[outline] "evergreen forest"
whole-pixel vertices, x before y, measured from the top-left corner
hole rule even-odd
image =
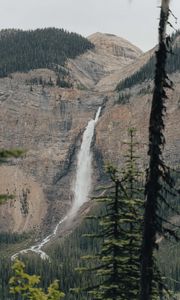
[[[141,84],[146,81],[153,80],[154,76],[156,59],[154,54],[153,54],[147,63],[142,66],[139,70],[129,77],[128,77],[124,80],[123,80],[117,85],[116,90],[119,92],[125,89],[130,89],[134,86],[140,84]],[[177,39],[179,39],[180,33],[180,31],[177,31],[176,33],[171,36],[172,42],[172,48],[171,50],[168,54],[166,68],[168,74],[171,74],[180,70],[180,46],[179,42],[176,42]]]
[[[130,127],[127,131],[127,138],[124,144],[126,149],[121,170],[109,163],[105,166],[103,177],[99,181],[102,185],[97,186],[95,196],[91,197],[88,212],[84,218],[75,221],[69,231],[65,234],[53,240],[43,248],[49,256],[49,260],[42,260],[39,256],[29,252],[24,255],[19,255],[19,260],[10,261],[10,256],[20,249],[27,249],[35,236],[26,234],[6,233],[0,232],[0,299],[5,300],[158,300],[178,300],[180,296],[180,261],[179,257],[180,241],[180,224],[179,220],[180,208],[179,198],[180,192],[180,170],[178,165],[173,168],[169,166],[164,158],[163,153],[166,142],[164,132],[166,125],[166,101],[169,96],[168,90],[173,90],[173,83],[168,77],[170,73],[180,70],[180,49],[174,41],[179,37],[179,31],[170,39],[166,34],[169,16],[172,12],[169,7],[169,1],[162,0],[160,9],[158,49],[148,63],[132,76],[117,86],[118,91],[154,78],[154,85],[150,113],[147,151],[148,159],[147,169],[143,170],[138,153],[138,144],[136,140],[136,128]],[[6,76],[12,72],[19,71],[27,71],[34,68],[51,68],[57,70],[58,65],[64,66],[66,60],[94,47],[91,43],[78,35],[52,28],[34,31],[6,30],[0,32],[0,46],[1,76]],[[0,164],[6,163],[10,157],[17,158],[25,153],[20,149],[0,150]],[[1,205],[14,195],[0,195]],[[123,102],[132,95],[126,92],[119,101]],[[151,88],[147,87],[148,93]]]
[[[0,77],[4,77],[8,75],[13,72],[26,72],[33,69],[42,68],[49,68],[54,70],[58,70],[58,66],[63,66],[68,58],[74,58],[95,46],[85,38],[75,33],[71,33],[63,29],[51,28],[46,28],[44,29],[39,29],[26,31],[22,30],[11,29],[1,30],[0,33]]]

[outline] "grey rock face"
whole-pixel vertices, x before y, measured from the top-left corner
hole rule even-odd
[[[16,160],[11,160],[4,166],[0,166],[0,193],[7,193],[15,195],[14,199],[0,206],[0,231],[16,231],[20,232],[34,230],[44,233],[51,230],[54,226],[69,209],[73,198],[72,189],[75,177],[77,152],[81,144],[82,134],[89,120],[94,117],[98,107],[103,106],[102,115],[98,122],[94,139],[95,152],[93,165],[95,170],[93,180],[96,186],[98,180],[102,179],[103,169],[102,164],[111,161],[120,167],[123,162],[123,155],[124,149],[123,142],[127,137],[127,128],[134,125],[137,129],[137,138],[140,143],[139,152],[142,158],[142,167],[147,161],[148,124],[151,94],[139,95],[140,87],[135,87],[131,92],[129,103],[125,105],[116,104],[117,96],[114,89],[119,80],[133,73],[148,60],[151,53],[144,54],[137,48],[126,41],[113,35],[96,33],[89,38],[95,45],[95,49],[69,61],[66,67],[69,71],[69,76],[74,88],[66,89],[60,88],[55,85],[50,87],[40,85],[28,86],[27,81],[32,78],[40,76],[47,81],[51,77],[52,81],[56,83],[56,74],[51,70],[44,69],[40,70],[35,70],[25,74],[12,74],[11,78],[0,78],[0,148],[20,148],[26,151],[25,156]],[[167,146],[165,150],[165,156],[172,165],[179,165],[180,141],[179,123],[180,115],[179,103],[180,81],[180,74],[174,74],[175,90],[171,92],[168,102],[168,109],[166,133]]]

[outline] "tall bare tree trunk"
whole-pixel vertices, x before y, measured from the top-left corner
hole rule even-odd
[[[156,246],[155,243],[156,233],[161,230],[157,214],[158,206],[158,197],[161,190],[161,179],[163,178],[164,166],[162,155],[162,150],[165,143],[165,139],[163,134],[164,126],[163,115],[164,117],[165,107],[166,93],[164,88],[168,85],[165,69],[167,56],[166,35],[166,30],[169,13],[169,4],[170,0],[161,0],[161,7],[159,27],[159,47],[156,53],[156,64],[154,84],[154,89],[149,125],[149,149],[148,153],[149,157],[149,167],[147,176],[145,193],[146,199],[145,205],[144,222],[143,239],[141,257],[141,293],[140,300],[152,300],[152,293],[153,279],[155,278],[153,253]]]

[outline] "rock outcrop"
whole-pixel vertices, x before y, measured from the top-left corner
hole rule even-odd
[[[54,71],[46,70],[36,70],[26,74],[14,74],[9,78],[0,79],[0,125],[0,135],[1,139],[0,144],[0,148],[19,148],[25,150],[25,156],[17,160],[9,161],[6,165],[6,171],[2,166],[0,175],[3,179],[3,183],[0,189],[0,193],[4,193],[6,188],[8,192],[14,194],[15,200],[2,205],[1,210],[0,226],[1,230],[12,231],[18,231],[31,230],[35,225],[38,229],[43,222],[48,227],[55,224],[68,209],[72,201],[72,192],[73,180],[75,173],[75,158],[83,131],[90,118],[94,117],[97,109],[104,101],[104,95],[88,91],[88,92],[75,89],[63,89],[56,87],[44,87],[40,85],[31,86],[27,85],[27,80],[41,75],[44,79],[50,77],[53,81],[55,77]],[[34,197],[33,210],[36,206],[38,215],[29,221],[29,216],[34,213],[29,209],[28,213],[20,218],[21,212],[20,196],[26,188],[30,189],[30,193],[27,198],[27,204],[30,208],[33,193],[30,188],[33,182],[36,186],[33,187],[34,191],[37,189],[36,197]],[[14,185],[19,192],[16,194]],[[14,173],[19,174],[15,178]],[[8,212],[8,218],[6,218],[6,212]]]
[[[95,33],[89,37],[90,41],[95,44],[95,48],[87,52],[73,60],[69,60],[68,67],[71,71],[72,76],[77,83],[77,85],[84,87],[86,89],[92,89],[98,92],[109,91],[114,89],[120,78],[117,77],[117,81],[113,80],[109,81],[107,86],[104,85],[104,81],[106,77],[114,76],[118,71],[118,75],[124,67],[133,63],[137,58],[141,56],[142,52],[141,50],[133,45],[129,42],[121,38],[114,35],[110,34]]]
[[[140,93],[141,87],[135,87],[131,92],[131,97],[126,105],[117,104],[117,95],[114,89],[119,80],[133,73],[148,60],[152,52],[143,55],[139,49],[123,39],[109,34],[96,33],[88,38],[95,44],[95,49],[69,61],[66,67],[69,72],[69,76],[74,88],[65,89],[56,86],[56,75],[53,71],[46,69],[36,70],[23,74],[17,73],[5,78],[0,78],[0,148],[20,148],[26,151],[25,156],[16,160],[10,160],[6,165],[0,167],[0,193],[7,192],[14,195],[14,199],[8,201],[0,207],[0,231],[15,231],[22,232],[36,229],[43,233],[51,229],[68,210],[72,202],[73,196],[72,192],[76,169],[76,155],[81,143],[82,133],[90,118],[94,117],[98,107],[103,105],[102,114],[97,125],[95,143],[96,152],[100,155],[103,162],[110,161],[121,167],[123,160],[124,147],[123,142],[127,137],[127,128],[134,125],[137,129],[137,138],[139,142],[139,153],[142,157],[141,166],[146,165],[148,122],[151,97],[149,93],[144,94]],[[178,121],[180,117],[179,95],[180,89],[180,74],[174,74],[175,88],[171,93],[168,104],[166,138],[167,144],[165,155],[169,162],[173,164],[178,164],[180,151]],[[28,85],[30,79],[40,77],[46,81],[51,78],[54,86]],[[97,171],[93,179],[97,179],[98,173]]]
[[[104,162],[111,162],[120,168],[123,166],[124,157],[127,147],[124,142],[128,142],[128,128],[134,127],[136,129],[137,149],[140,165],[144,170],[148,163],[147,151],[148,143],[148,126],[151,104],[153,83],[151,83],[151,88],[149,92],[146,91],[146,83],[137,87],[131,88],[130,97],[127,104],[118,104],[114,98],[114,106],[110,107],[109,110],[104,113],[96,129],[96,146],[103,155]],[[176,168],[180,167],[180,133],[179,129],[180,111],[180,100],[179,96],[180,92],[180,74],[177,73],[170,77],[174,83],[174,90],[168,91],[167,108],[165,119],[165,125],[166,123],[165,132],[166,144],[164,150],[164,155],[167,165]]]

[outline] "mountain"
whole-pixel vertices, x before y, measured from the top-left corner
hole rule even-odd
[[[126,40],[110,34],[95,33],[89,37],[90,42],[94,44],[94,48],[90,49],[74,59],[69,59],[64,67],[63,81],[70,83],[70,88],[63,88],[58,85],[58,75],[56,71],[48,69],[35,69],[25,73],[16,72],[0,79],[0,116],[1,122],[0,133],[1,139],[0,148],[20,148],[26,151],[24,157],[17,160],[11,160],[5,165],[1,166],[0,178],[3,183],[0,193],[8,192],[15,195],[15,199],[9,201],[0,208],[0,225],[1,231],[10,231],[19,232],[30,231],[35,228],[43,233],[53,227],[69,208],[73,198],[72,183],[75,177],[77,156],[81,141],[82,133],[88,122],[95,114],[99,106],[103,106],[102,115],[97,125],[94,149],[95,160],[94,167],[103,169],[99,162],[104,163],[110,160],[120,167],[123,161],[122,156],[124,150],[123,141],[127,135],[127,128],[134,125],[137,129],[137,137],[139,142],[144,144],[139,146],[143,165],[146,161],[148,126],[148,120],[152,90],[152,81],[139,83],[130,89],[119,93],[113,90],[117,85],[122,76],[130,76],[146,65],[153,54],[153,50],[145,54]],[[168,102],[166,134],[167,144],[165,151],[165,156],[172,165],[180,164],[178,154],[180,149],[178,124],[179,114],[179,81],[180,76],[178,72],[171,74],[175,85],[174,90],[170,92],[170,98]],[[96,170],[94,180],[98,179],[99,174]],[[6,215],[11,222],[6,223]],[[125,104],[121,103],[124,96]],[[118,78],[117,74],[122,74]]]
[[[72,182],[75,175],[76,158],[81,139],[82,133],[87,124],[89,119],[93,117],[98,107],[106,104],[109,94],[96,90],[96,85],[106,76],[113,73],[133,61],[141,55],[141,51],[125,40],[112,35],[96,33],[90,37],[90,44],[94,43],[95,47],[74,59],[69,59],[67,65],[63,67],[63,82],[70,83],[71,88],[61,88],[58,84],[59,75],[56,71],[48,69],[37,69],[24,73],[12,73],[8,76],[0,79],[0,96],[1,110],[0,117],[2,125],[0,129],[1,143],[1,148],[21,148],[27,150],[24,158],[9,162],[9,164],[1,167],[0,177],[3,181],[2,194],[6,191],[15,195],[15,199],[4,204],[0,212],[0,224],[1,230],[18,232],[31,231],[35,228],[41,230],[42,225],[46,232],[55,225],[61,217],[69,208],[73,196],[72,187]],[[9,216],[10,222],[6,223],[5,215]],[[23,209],[24,205],[26,209],[24,213]],[[112,105],[110,100],[108,105]]]
[[[20,68],[4,77],[0,77],[0,148],[20,148],[25,150],[25,155],[17,159],[9,159],[6,164],[0,166],[0,193],[9,193],[15,197],[0,206],[0,252],[3,258],[32,245],[53,230],[57,224],[70,209],[73,198],[73,187],[76,174],[77,156],[81,145],[83,133],[90,119],[94,117],[99,107],[102,107],[101,114],[96,126],[96,130],[92,145],[93,155],[93,187],[92,194],[96,193],[96,188],[102,184],[106,178],[103,166],[110,161],[121,170],[123,163],[123,154],[127,151],[124,143],[127,139],[127,128],[134,126],[137,130],[138,154],[140,158],[140,166],[144,169],[147,165],[148,121],[152,95],[153,83],[150,76],[146,81],[137,80],[131,87],[122,88],[118,91],[115,87],[126,79],[134,76],[149,64],[154,54],[155,49],[145,53],[126,40],[110,34],[95,33],[88,38],[91,46],[84,49],[82,53],[73,58],[68,54],[64,63],[55,67],[48,68],[44,65],[34,69],[27,70],[23,73]],[[81,241],[80,234],[87,230],[86,226],[78,227],[83,217],[91,207],[90,201],[82,207],[78,216],[69,227],[59,229],[56,236],[46,248],[47,252],[53,257],[52,263],[42,262],[35,258],[36,262],[40,265],[39,269],[42,274],[46,273],[48,280],[71,272],[74,281],[79,279],[73,271],[79,257],[93,247]],[[180,138],[179,126],[180,112],[180,71],[179,67],[169,75],[174,83],[174,90],[168,92],[166,124],[165,137],[166,135],[165,160],[171,167],[179,168]],[[179,59],[179,34],[176,38],[177,59]],[[9,265],[0,260],[1,268],[9,270]],[[29,269],[32,270],[33,258],[29,256]],[[70,282],[63,282],[63,287],[70,288]],[[47,45],[53,40],[48,34]],[[3,279],[7,282],[8,271]],[[70,239],[65,239],[65,235],[70,235]],[[2,285],[2,293],[6,290]],[[59,262],[66,261],[65,265]],[[69,299],[75,299],[68,295]],[[47,281],[43,284],[47,286]]]
[[[118,71],[134,62],[137,58],[141,56],[142,51],[124,39],[111,34],[95,33],[88,38],[95,46],[95,48],[85,53],[78,57],[74,60],[69,60],[68,66],[74,78],[79,83],[86,88],[97,91],[109,91],[113,89],[112,87],[115,81],[109,83],[105,88],[103,81],[110,76],[113,76]]]

